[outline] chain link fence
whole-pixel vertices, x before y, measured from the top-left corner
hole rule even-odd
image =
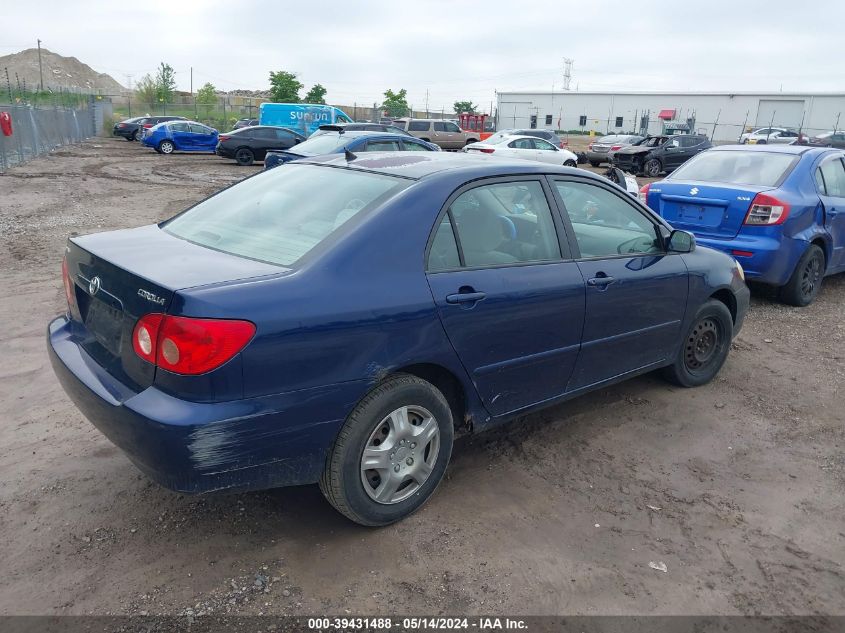
[[[29,104],[5,104],[0,101],[0,115],[7,112],[11,121],[11,135],[0,132],[0,172],[64,145],[78,142],[101,133],[111,120],[111,103],[91,97],[77,107],[41,107]]]

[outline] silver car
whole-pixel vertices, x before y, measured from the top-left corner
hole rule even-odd
[[[603,162],[609,162],[608,152],[615,151],[641,141],[644,137],[636,135],[619,134],[621,135],[610,135],[602,137],[590,144],[585,152],[587,160],[593,167],[597,167]]]

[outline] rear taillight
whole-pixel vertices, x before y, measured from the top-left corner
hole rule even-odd
[[[743,224],[750,225],[775,225],[782,224],[786,219],[789,213],[790,205],[772,196],[762,193],[758,193],[753,200]]]
[[[220,142],[226,141],[230,139],[230,136],[224,135],[221,135],[217,137]]]
[[[615,145],[610,148],[610,151],[617,151],[623,147],[620,145]]]
[[[127,127],[125,123],[120,123],[116,126],[119,128],[123,128]]]
[[[639,199],[643,204],[647,204],[648,193],[650,189],[651,183],[648,183],[639,189]]]
[[[491,148],[478,148],[478,152],[479,151],[483,153],[490,154],[494,153],[495,149]]]
[[[186,375],[196,375],[206,373],[223,365],[243,349],[255,334],[255,325],[249,321],[212,319],[172,316],[156,313],[144,315],[137,323],[133,332],[133,348],[139,357],[170,372]]]
[[[146,129],[152,128],[153,126],[153,124],[144,124],[143,128],[144,127]]]

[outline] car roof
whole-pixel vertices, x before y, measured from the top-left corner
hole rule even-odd
[[[576,173],[581,176],[603,182],[607,180],[586,170],[556,166],[539,162],[482,155],[476,155],[459,152],[433,152],[367,152],[348,163],[344,154],[329,154],[296,161],[303,163],[339,166],[418,180],[439,173],[458,169],[466,171],[469,177],[488,177],[500,175],[524,175],[552,173],[569,174]]]
[[[742,145],[734,144],[732,145],[723,145],[712,148],[708,151],[741,151],[762,152],[792,154],[803,154],[811,151],[818,152],[826,150],[830,151],[833,148],[816,148],[805,145],[786,145],[776,144],[754,145]]]

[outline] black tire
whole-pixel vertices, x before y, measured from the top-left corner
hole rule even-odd
[[[167,155],[172,154],[175,150],[175,146],[173,142],[169,140],[163,140],[158,144],[157,150],[159,153]]]
[[[235,159],[238,165],[244,166],[248,166],[254,164],[255,158],[253,151],[249,148],[245,147],[241,147],[236,150],[235,155]]]
[[[432,141],[428,138],[421,138],[420,140],[427,142],[431,142]]]
[[[658,177],[662,169],[662,165],[659,159],[655,158],[650,158],[645,160],[642,167],[642,171],[645,176],[653,178]]]
[[[477,139],[467,139],[465,146],[470,144],[479,142],[479,140]]]
[[[820,290],[826,264],[824,251],[818,246],[812,243],[799,260],[787,284],[780,288],[780,300],[790,305],[801,307],[809,305],[816,297]]]
[[[733,320],[730,311],[721,301],[710,299],[700,307],[682,341],[675,362],[663,370],[666,379],[682,387],[695,387],[703,385],[712,380],[722,367],[728,355],[733,335]]]
[[[577,162],[574,160],[570,159],[564,162],[564,166],[569,167],[577,167]]]
[[[759,145],[763,145],[767,144],[767,141],[762,139],[760,140],[758,140],[756,144]]]
[[[600,166],[602,162],[590,160],[589,162],[592,167],[596,168]]]
[[[124,137],[128,142],[131,142],[135,140],[135,134],[134,132],[128,136]]]
[[[337,510],[356,523],[367,526],[381,526],[390,524],[406,517],[421,507],[430,497],[443,477],[450,458],[454,436],[453,420],[450,407],[441,392],[430,383],[412,375],[396,374],[377,386],[364,397],[350,414],[340,431],[328,455],[324,471],[319,483],[320,489],[326,498]],[[373,500],[363,486],[361,460],[369,439],[385,421],[387,416],[401,407],[418,406],[425,408],[435,419],[439,432],[437,456],[428,477],[410,497],[394,503],[386,504]]]

